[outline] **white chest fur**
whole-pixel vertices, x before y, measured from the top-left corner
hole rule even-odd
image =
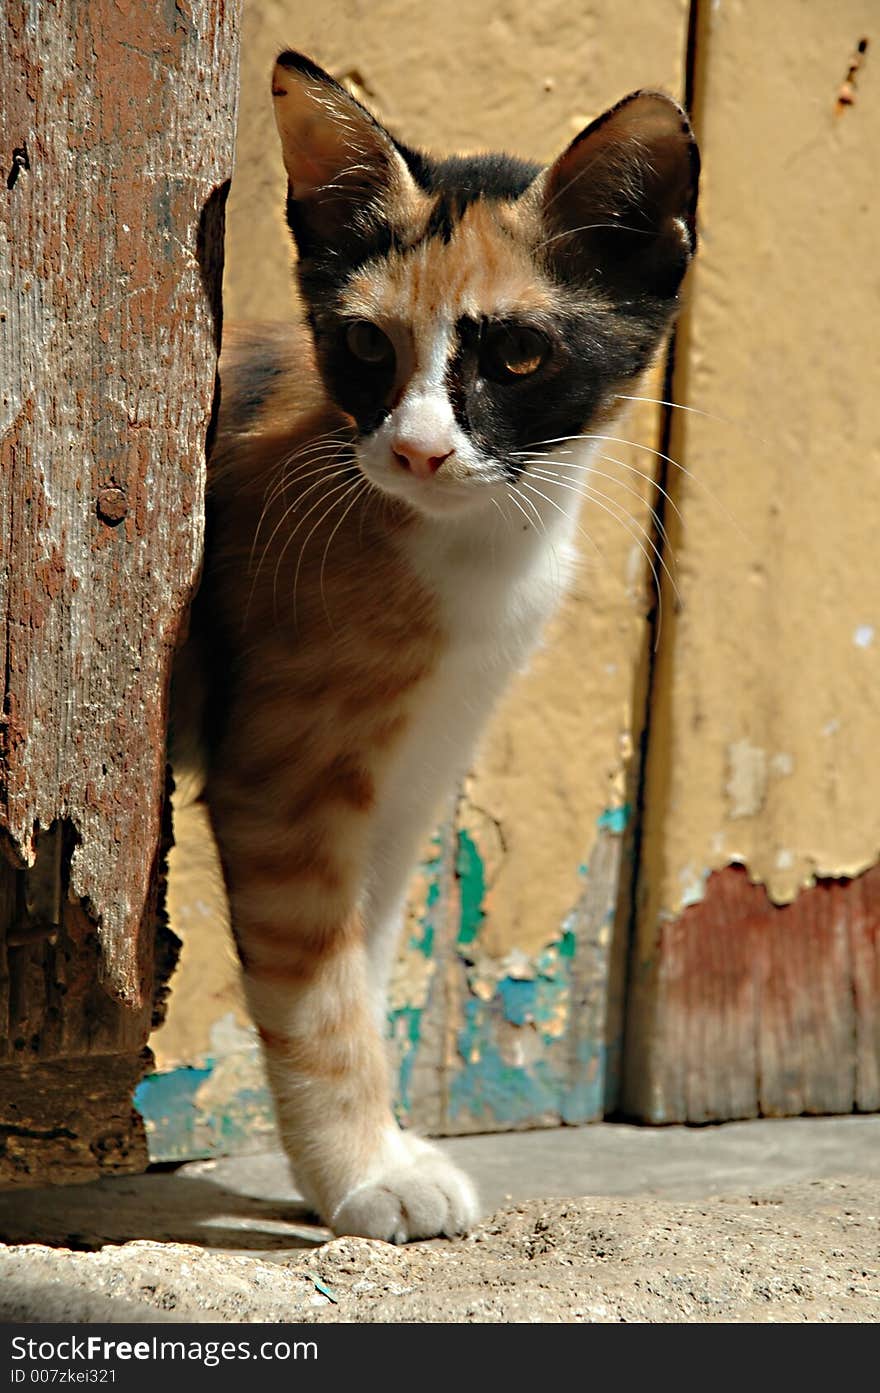
[[[513,673],[525,666],[549,618],[561,599],[574,568],[573,538],[577,525],[578,496],[572,491],[558,509],[549,507],[531,524],[515,508],[484,508],[463,519],[428,520],[406,538],[408,560],[438,600],[445,634],[435,671],[420,687],[411,711],[407,730],[383,782],[373,831],[370,884],[364,907],[369,933],[375,944],[384,940],[386,954],[391,952],[407,876],[440,803],[465,771],[493,708]]]
[[[543,626],[560,601],[572,577],[575,564],[574,538],[580,501],[577,485],[586,475],[596,446],[584,441],[579,458],[566,446],[566,489],[529,493],[529,512],[514,507],[511,495],[464,517],[424,520],[408,544],[408,559],[439,601],[452,661],[465,660],[467,654],[477,667],[520,666],[537,641]]]

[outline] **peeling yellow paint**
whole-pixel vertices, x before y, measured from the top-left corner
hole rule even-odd
[[[778,906],[792,902],[819,877],[856,877],[880,860],[880,771],[872,754],[880,748],[880,593],[876,565],[880,490],[875,232],[880,212],[875,152],[880,144],[880,83],[862,84],[857,105],[835,113],[835,75],[859,34],[871,34],[877,7],[869,0],[820,9],[785,0],[773,6],[700,5],[695,118],[703,156],[702,239],[679,339],[673,397],[692,409],[673,413],[669,487],[685,520],[669,519],[682,600],[663,630],[653,673],[638,932],[630,1007],[630,1107],[654,1116],[648,1061],[676,1049],[678,1038],[663,1037],[666,984],[659,982],[659,927],[701,896],[709,873],[738,862]]]
[[[389,1011],[394,1012],[409,1006],[423,1007],[427,1002],[430,986],[436,970],[436,962],[405,941],[400,950],[393,969],[389,990]]]
[[[728,802],[728,816],[732,819],[755,816],[763,807],[766,793],[768,770],[766,751],[761,747],[751,745],[746,738],[728,746],[729,775],[725,785]]]

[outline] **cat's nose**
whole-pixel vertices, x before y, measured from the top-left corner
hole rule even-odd
[[[415,476],[421,478],[428,478],[434,475],[445,461],[455,452],[452,448],[443,453],[430,453],[432,447],[425,447],[410,440],[397,439],[392,446],[392,453],[397,464]]]

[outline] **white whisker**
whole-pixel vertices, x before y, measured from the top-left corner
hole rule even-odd
[[[276,536],[290,515],[295,512],[305,499],[325,482],[337,477],[341,474],[348,474],[353,466],[345,465],[338,469],[328,470],[323,468],[315,472],[319,475],[292,503],[287,505],[271,533],[263,549],[259,564],[256,569],[253,585],[255,585],[261,569]]]
[[[322,603],[329,625],[333,629],[332,619],[327,606],[324,585],[325,569],[330,546],[335,536],[351,509],[359,499],[363,491],[372,487],[367,479],[362,474],[359,482],[356,479],[353,485],[354,495],[329,534],[322,557],[319,575],[319,587]],[[294,615],[295,613],[295,588],[294,590]]]
[[[720,511],[746,544],[750,545],[749,538],[730,511],[705,483],[677,460],[652,446],[643,443],[606,434],[586,433],[552,438],[535,443],[531,450],[511,451],[514,456],[526,455],[543,446],[573,443],[592,440],[622,445],[647,452],[666,462],[678,470],[701,490]]]
[[[647,507],[663,541],[671,549],[671,542],[666,529],[656,509],[648,503],[642,492],[626,484],[613,475],[596,469],[591,465],[586,466],[574,465],[554,460],[551,455],[552,467],[571,468],[582,472],[586,482],[590,476],[608,480],[641,502]],[[666,491],[648,475],[636,470],[637,474],[648,481],[651,485],[667,498],[670,504],[681,520],[681,513]],[[602,459],[619,464],[624,468],[628,466],[612,457],[601,455]],[[533,465],[533,461],[526,461],[526,467]],[[551,465],[542,465],[541,469],[549,469]]]
[[[655,554],[660,565],[667,575],[677,600],[681,603],[681,597],[669,567],[658,544],[632,514],[616,501],[585,483],[580,488],[566,480],[555,478],[548,473],[542,472],[539,476],[546,482],[554,483],[559,487],[566,488],[587,500],[598,502],[602,506],[601,500],[620,511],[623,515],[638,531]],[[643,553],[650,564],[648,553],[642,547]],[[624,520],[615,514],[609,514],[622,522]],[[654,571],[655,583],[658,579],[656,571]],[[640,546],[637,537],[630,533]]]
[[[336,507],[344,501],[350,491],[357,486],[358,480],[348,478],[320,497],[318,501],[300,521],[285,542],[276,564],[273,586],[273,603],[277,617],[277,584],[280,567],[287,549],[296,533],[311,513],[329,498],[333,500],[309,530],[300,548],[295,569],[292,591],[292,607],[294,620],[296,624],[296,599],[300,572],[306,549],[312,536]]]

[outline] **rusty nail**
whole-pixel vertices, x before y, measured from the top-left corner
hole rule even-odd
[[[114,526],[124,519],[128,510],[128,504],[123,490],[115,486],[109,486],[101,489],[97,499],[97,513],[99,518],[109,526]]]

